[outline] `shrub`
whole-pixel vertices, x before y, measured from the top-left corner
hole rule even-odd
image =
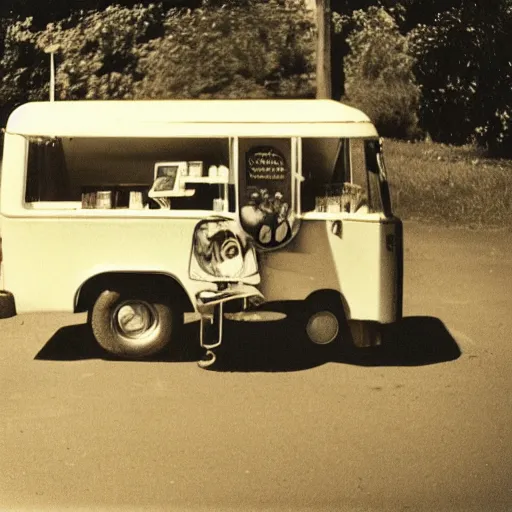
[[[381,136],[411,140],[419,137],[418,118],[416,113],[417,103],[417,90],[414,86],[398,82],[391,83],[379,80],[375,81],[369,81],[359,80],[355,91],[350,87],[346,102],[364,111],[374,122]]]
[[[350,51],[344,61],[346,101],[363,110],[372,118],[381,134],[389,137],[404,138],[415,138],[418,134],[418,121],[417,112],[419,104],[419,88],[416,84],[412,69],[414,61],[409,52],[408,39],[400,33],[396,22],[391,12],[382,7],[371,7],[366,10],[353,11],[351,18],[345,18],[341,23],[352,23],[354,27],[347,39]]]

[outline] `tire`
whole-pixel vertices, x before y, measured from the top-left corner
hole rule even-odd
[[[345,338],[346,322],[341,297],[337,294],[325,293],[327,294],[316,294],[308,297],[305,302],[305,306],[302,311],[302,319],[303,327],[308,341],[318,346],[338,346],[342,344]]]
[[[106,290],[101,293],[94,304],[90,318],[91,326],[94,336],[101,347],[114,355],[134,359],[139,359],[156,354],[167,347],[177,326],[177,312],[170,302],[153,292],[145,290],[138,291],[133,290]]]

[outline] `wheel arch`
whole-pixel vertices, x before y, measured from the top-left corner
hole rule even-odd
[[[191,298],[182,283],[174,276],[162,273],[147,271],[109,271],[97,274],[90,277],[79,287],[75,294],[74,303],[74,312],[76,313],[89,311],[92,307],[97,298],[103,290],[120,288],[128,286],[139,287],[155,291],[168,291],[169,296],[173,296],[180,305],[184,311],[195,311]]]
[[[351,318],[350,308],[346,299],[342,292],[338,290],[334,289],[322,289],[314,291],[307,296],[305,300],[310,303],[313,303],[317,301],[321,302],[328,301],[335,305],[338,304],[341,312],[343,312],[346,321],[350,320]]]

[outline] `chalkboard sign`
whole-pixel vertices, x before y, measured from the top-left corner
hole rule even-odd
[[[249,141],[244,141],[242,146],[240,179],[239,186],[240,222],[244,230],[253,237],[255,245],[260,249],[267,250],[277,249],[288,243],[295,234],[298,228],[298,220],[292,208],[292,181],[291,170],[288,162],[278,146],[283,147],[289,146],[289,141],[279,140],[274,145],[266,144],[260,144],[251,145]]]
[[[275,148],[268,146],[261,146],[250,149],[246,155],[246,171],[248,175],[249,181],[254,180],[284,181],[287,176],[287,168],[284,156]]]

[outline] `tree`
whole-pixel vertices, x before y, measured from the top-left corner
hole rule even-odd
[[[442,13],[450,10],[454,8],[460,8],[465,0],[399,0],[399,2],[405,10],[405,15],[399,25],[405,34],[419,25],[425,25],[429,26],[433,24],[437,16]]]
[[[190,98],[251,97],[255,98],[276,97],[310,97],[313,93],[312,87],[314,35],[312,19],[301,0],[271,1],[265,3],[255,2],[247,7],[217,8],[200,9],[183,13],[176,13],[165,20],[165,38],[149,42],[143,51],[145,56],[141,58],[138,69],[143,78],[137,86],[137,97],[177,97]]]
[[[422,89],[421,115],[423,124],[436,140],[452,143],[464,143],[475,139],[494,153],[506,154],[512,152],[512,53],[510,49],[509,39],[512,32],[512,0],[490,0],[483,5],[479,2],[464,2],[463,6],[439,14],[431,26],[419,25],[411,35],[411,47],[416,59],[415,72]]]
[[[4,51],[0,63],[0,102],[0,106],[4,109],[11,109],[26,101],[42,99],[48,92],[48,57],[36,48],[35,35],[31,30],[32,24],[32,19],[28,18],[23,21],[14,22],[7,26],[4,42]]]
[[[165,11],[160,5],[127,7],[113,6],[102,11],[85,13],[79,20],[73,17],[50,24],[42,31],[35,30],[32,19],[13,23],[9,28],[6,40],[6,51],[0,63],[0,70],[6,78],[0,85],[0,102],[11,108],[30,99],[48,98],[49,58],[43,50],[50,45],[58,45],[57,60],[57,99],[105,99],[203,97],[309,97],[313,95],[314,27],[310,12],[306,10],[301,0],[272,0],[266,3],[253,3],[244,7]]]
[[[93,11],[99,12],[111,7],[123,7],[131,9],[136,6],[149,7],[156,3],[164,10],[168,10],[172,8],[198,8],[201,4],[201,0],[158,0],[157,2],[150,0],[3,0],[0,4],[0,18],[6,18],[22,20],[28,17],[32,17],[33,21],[33,26],[35,30],[43,30],[48,23],[57,22],[70,17],[76,22],[87,13]]]
[[[142,76],[136,71],[143,46],[151,40],[161,38],[164,33],[164,21],[166,14],[159,5],[141,6],[131,7],[112,6],[102,11],[88,13],[77,23],[73,25],[67,20],[49,24],[45,30],[37,33],[35,37],[37,47],[41,50],[51,44],[59,45],[57,73],[57,98],[62,99],[127,99],[133,97],[134,85]]]
[[[339,99],[345,96],[345,84],[344,61],[351,50],[346,40],[354,30],[359,30],[351,15],[356,11],[365,11],[376,4],[387,9],[393,8],[401,3],[404,0],[331,0],[332,14],[331,41],[331,70],[332,98]]]

